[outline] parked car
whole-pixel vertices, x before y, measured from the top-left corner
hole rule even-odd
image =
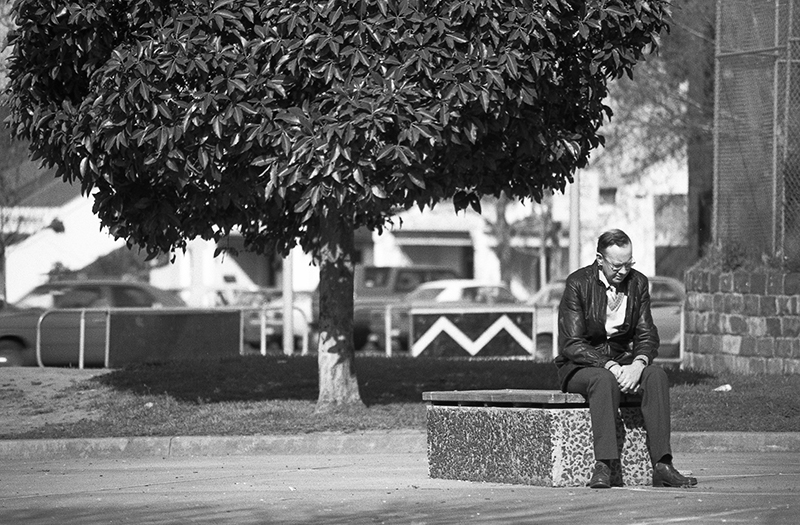
[[[43,313],[53,309],[93,309],[84,319],[86,327],[85,338],[87,348],[103,347],[105,335],[105,317],[101,310],[111,307],[133,307],[156,308],[185,307],[184,301],[174,294],[145,283],[107,280],[87,280],[52,282],[36,287],[15,304],[10,304],[0,311],[0,366],[37,365],[35,356],[37,325]],[[78,346],[80,314],[60,314],[48,316],[47,323],[42,325],[42,350],[50,364],[70,364],[75,358]],[[90,366],[103,366],[103,360],[95,353],[88,353],[85,365]]]
[[[467,309],[476,309],[497,305],[517,305],[521,303],[506,286],[501,284],[469,279],[447,279],[427,282],[420,285],[413,291],[407,294],[402,301],[393,304],[391,308],[391,321],[393,350],[407,350],[409,346],[410,322],[409,311],[413,308],[457,307]],[[372,311],[370,319],[370,346],[384,347],[385,343],[385,308]]]
[[[651,309],[655,325],[658,329],[661,342],[659,353],[659,358],[663,360],[677,360],[680,355],[681,323],[681,314],[686,295],[683,283],[679,279],[663,276],[653,276],[648,278],[650,287]],[[537,324],[537,345],[540,341],[544,346],[548,341],[552,346],[553,328],[557,309],[564,291],[565,283],[562,279],[550,283],[541,288],[531,299],[529,303],[538,307]]]
[[[358,265],[355,269],[354,276],[354,320],[353,337],[355,350],[362,349],[370,339],[370,330],[371,318],[375,312],[383,312],[387,305],[400,303],[408,293],[412,291],[421,284],[435,280],[458,278],[458,273],[452,269],[446,267],[422,265],[403,267],[365,266]],[[312,318],[316,324],[319,318],[319,293],[317,288],[312,302],[313,310]]]
[[[227,291],[223,294],[219,294],[218,305],[228,307],[246,308],[243,329],[244,342],[252,349],[260,349],[261,343],[262,319],[263,313],[265,344],[268,351],[272,353],[282,351],[283,343],[284,314],[283,309],[283,293],[281,289],[275,288],[262,288],[257,290],[243,290]],[[309,337],[309,344],[314,344],[310,332],[311,292],[295,291],[293,301],[294,305],[292,323],[295,345],[295,351],[301,349],[303,336]]]

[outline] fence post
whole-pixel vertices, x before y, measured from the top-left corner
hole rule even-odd
[[[551,306],[552,312],[552,318],[553,322],[552,331],[553,334],[552,339],[552,357],[555,358],[558,356],[558,310],[555,306]]]
[[[104,367],[109,369],[110,357],[110,326],[111,312],[110,308],[105,311],[106,316],[105,331],[105,339],[104,362]]]
[[[384,320],[385,342],[384,340],[385,348],[385,353],[387,357],[392,357],[392,334],[391,332],[392,328],[391,309],[392,311],[391,305],[386,305],[384,313]]]
[[[680,317],[680,329],[679,352],[678,354],[679,358],[679,363],[678,368],[683,370],[684,366],[684,360],[685,338],[685,305],[686,304],[682,303],[680,308],[681,312]]]
[[[260,353],[262,356],[266,356],[267,343],[266,328],[266,307],[262,306],[260,310]]]
[[[85,353],[85,336],[86,314],[86,308],[80,310],[80,321],[79,328],[80,326],[79,339],[79,369],[84,369]]]

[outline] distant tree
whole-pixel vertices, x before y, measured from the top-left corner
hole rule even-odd
[[[286,252],[298,243],[320,262],[319,410],[361,403],[355,373],[352,342],[353,230],[361,226],[379,230],[398,208],[431,206],[450,198],[457,209],[478,208],[481,195],[540,200],[545,191],[562,190],[602,140],[598,131],[608,110],[604,103],[608,81],[629,73],[666,27],[669,3],[664,0],[198,0],[20,0],[10,73],[12,131],[30,141],[34,156],[57,168],[58,176],[81,183],[84,192],[94,194],[94,210],[112,234],[155,253],[183,248],[188,238],[217,239],[239,231],[249,250]]]
[[[560,223],[553,221],[552,212],[552,195],[544,195],[540,201],[531,211],[530,215],[512,221],[508,220],[507,211],[511,202],[505,195],[501,195],[494,203],[495,212],[493,217],[483,217],[488,232],[495,241],[493,248],[500,266],[501,281],[508,285],[511,284],[513,273],[512,262],[515,252],[520,249],[514,246],[514,240],[537,238],[539,242],[538,254],[539,262],[538,284],[541,286],[550,281],[551,274],[548,270],[548,263],[552,255],[556,255],[559,242]]]
[[[32,218],[20,214],[17,207],[25,194],[28,185],[31,181],[29,176],[21,171],[21,166],[29,157],[26,145],[22,142],[12,141],[9,132],[4,129],[0,131],[0,180],[0,309],[6,298],[6,255],[8,247],[24,238],[31,225]],[[7,61],[11,49],[7,44],[8,33],[13,29],[12,3],[0,0],[0,91],[4,90],[8,82]],[[4,107],[0,107],[0,122],[8,116],[8,110]]]
[[[7,70],[7,58],[10,53],[10,49],[7,45],[7,37],[9,32],[14,26],[12,14],[12,3],[5,0],[0,0],[0,91],[5,89],[8,81]]]
[[[12,184],[12,182],[6,174],[9,162],[14,156],[9,154],[9,150],[4,148],[4,153],[0,160],[0,308],[2,307],[6,297],[6,251],[7,247],[17,235],[17,228],[11,215],[11,208],[15,202],[16,184]],[[2,1],[0,5],[0,90],[4,89],[7,83],[6,64],[6,58],[9,53],[9,49],[6,44],[7,35],[12,26],[11,4]],[[0,143],[0,147],[8,145]],[[0,135],[6,137],[5,133]]]
[[[714,40],[716,3],[706,0],[674,0],[672,16],[671,32],[662,39],[660,53],[650,57],[638,67],[633,78],[624,78],[610,86],[609,105],[614,112],[614,118],[604,127],[605,147],[597,157],[597,165],[620,174],[623,179],[634,180],[649,167],[669,159],[686,159],[687,147],[698,142],[710,143],[712,138],[713,115]]]

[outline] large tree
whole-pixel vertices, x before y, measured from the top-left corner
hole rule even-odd
[[[12,130],[30,143],[34,156],[53,166],[65,181],[79,181],[84,191],[94,195],[94,211],[112,234],[155,253],[182,248],[190,238],[219,239],[238,231],[249,250],[286,252],[298,243],[320,262],[320,408],[360,403],[352,349],[352,270],[353,230],[357,227],[381,228],[397,209],[453,200],[456,208],[478,207],[482,194],[539,200],[546,191],[562,190],[602,141],[598,131],[609,110],[604,103],[608,82],[628,73],[656,43],[668,20],[666,0],[17,0],[18,25],[10,67]]]

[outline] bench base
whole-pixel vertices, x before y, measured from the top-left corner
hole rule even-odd
[[[594,466],[592,431],[588,408],[556,408],[453,406],[429,404],[427,411],[427,430],[429,475],[433,478],[523,484],[556,487],[578,487],[587,485]],[[612,470],[612,485],[652,485],[652,468],[646,444],[646,434],[640,407],[621,407],[617,426],[617,432],[620,460]]]

